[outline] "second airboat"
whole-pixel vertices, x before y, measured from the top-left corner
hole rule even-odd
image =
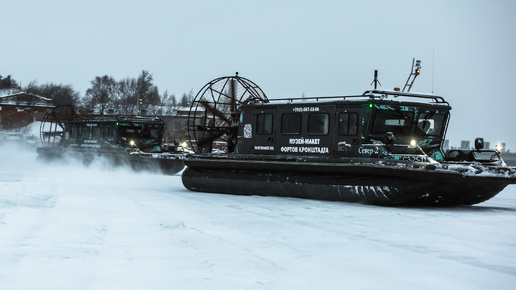
[[[130,166],[133,170],[140,171],[144,170],[161,172],[165,174],[174,174],[180,172],[184,167],[184,153],[178,141],[171,145],[163,143],[163,137],[165,126],[164,122],[156,117],[126,116],[120,116],[89,118],[79,108],[72,106],[58,106],[46,114],[40,128],[42,147],[37,149],[38,159],[47,161],[66,160],[77,160],[87,165],[97,160],[103,162],[110,166]]]

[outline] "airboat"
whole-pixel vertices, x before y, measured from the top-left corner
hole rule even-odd
[[[443,145],[450,118],[451,105],[442,97],[432,94],[411,93],[410,88],[421,66],[415,63],[404,90],[377,90],[377,71],[375,71],[375,88],[358,95],[324,97],[269,99],[255,83],[238,75],[218,78],[205,85],[196,96],[191,106],[188,122],[189,137],[194,153],[185,158],[186,169],[182,172],[182,182],[187,189],[200,192],[288,197],[394,206],[448,206],[477,204],[492,198],[510,184],[516,184],[516,168],[507,166],[496,150],[485,149],[482,137],[475,140],[475,149],[444,151]]]
[[[163,121],[156,117],[124,116],[115,116],[89,119],[83,111],[75,106],[66,105],[55,107],[46,113],[40,127],[40,132],[42,147],[37,148],[38,159],[44,162],[78,160],[87,166],[96,160],[104,161],[113,166],[129,166],[136,171],[156,171],[171,175],[180,172],[184,167],[184,152],[178,141],[171,145],[162,143],[165,125]]]

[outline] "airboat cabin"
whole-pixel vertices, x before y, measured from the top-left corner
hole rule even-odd
[[[243,105],[239,135],[236,152],[246,154],[332,155],[355,157],[374,157],[383,158],[397,153],[405,155],[418,147],[434,160],[443,160],[442,146],[448,123],[451,109],[448,103],[439,96],[374,90],[359,96],[272,100],[268,103]]]
[[[113,149],[120,148],[137,148],[143,151],[147,151],[152,152],[161,150],[160,145],[162,140],[164,128],[164,124],[160,119],[154,118],[119,117],[115,120],[91,120],[69,121],[65,123],[64,134],[64,144],[66,147],[95,148]]]

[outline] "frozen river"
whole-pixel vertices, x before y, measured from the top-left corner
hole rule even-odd
[[[34,151],[21,152],[3,147],[0,154],[0,289],[514,289],[516,282],[516,185],[510,186],[493,199],[478,205],[450,208],[391,208],[347,203],[271,197],[225,195],[189,192],[182,185],[180,176],[166,176],[95,165],[90,168],[72,165],[50,166],[36,163]]]

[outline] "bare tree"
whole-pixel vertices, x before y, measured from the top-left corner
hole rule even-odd
[[[0,75],[0,89],[19,89],[20,87],[18,83],[13,79],[12,80],[11,75],[8,75],[8,76],[4,78]]]
[[[177,100],[175,95],[174,94],[170,95],[169,96],[167,91],[165,91],[162,96],[162,100],[161,102],[164,107],[164,111],[163,114],[166,115],[173,115],[176,110],[175,109],[177,105]]]
[[[105,75],[101,77],[97,76],[94,80],[91,81],[91,87],[86,92],[86,98],[88,103],[91,103],[93,109],[98,103],[101,106],[100,115],[104,115],[105,108],[109,103],[114,104],[118,88],[118,83],[113,79],[115,78]]]
[[[187,106],[189,102],[189,98],[187,94],[185,93],[183,93],[180,103],[180,105],[185,107],[186,106]]]
[[[135,108],[137,104],[138,100],[138,95],[137,80],[133,78],[127,78],[119,81],[119,96],[117,104],[119,109],[119,113],[131,115],[135,113]]]
[[[28,92],[42,96],[53,100],[53,104],[56,106],[61,105],[77,105],[80,99],[80,96],[78,92],[74,91],[72,85],[67,85],[50,83],[41,85],[37,85],[37,83],[34,79],[27,88]]]
[[[153,83],[153,79],[152,75],[147,71],[143,70],[139,76],[136,82],[136,94],[138,105],[139,103],[140,114],[145,114],[145,112],[153,113],[155,110],[155,106],[161,104],[161,97],[158,88]]]
[[[34,93],[36,92],[38,87],[37,84],[37,82],[38,81],[34,80],[32,81],[28,84],[26,88],[22,89],[28,93]]]

